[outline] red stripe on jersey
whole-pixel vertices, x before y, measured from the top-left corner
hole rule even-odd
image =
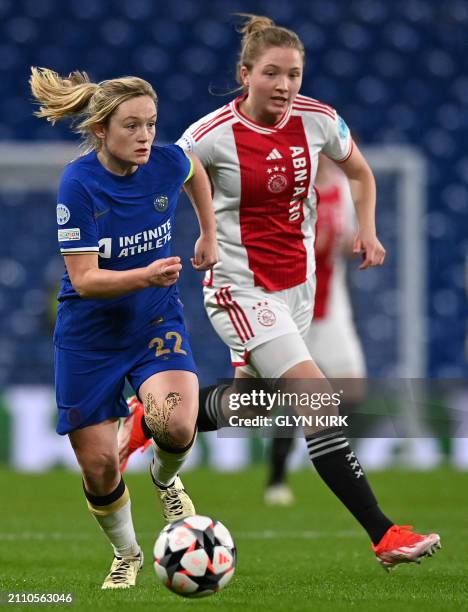
[[[229,317],[235,329],[237,334],[243,343],[244,343],[255,335],[254,334],[246,318],[245,314],[241,308],[236,302],[232,300],[232,297],[227,287],[222,287],[215,295],[219,306],[227,311]]]
[[[307,274],[307,254],[301,225],[304,219],[303,200],[307,196],[310,184],[311,164],[303,122],[301,116],[291,116],[286,129],[267,135],[254,132],[240,122],[232,126],[239,162],[241,179],[240,218],[241,240],[247,252],[249,270],[253,272],[255,286],[261,286],[270,291],[282,290],[305,282]],[[280,158],[268,159],[273,149],[280,153]]]
[[[237,324],[230,307],[225,303],[225,299],[222,295],[221,290],[215,293],[215,295],[218,306],[226,311],[236,332],[242,343],[246,341],[241,330]]]
[[[319,102],[312,99],[300,99],[296,98],[293,102],[293,104],[298,104],[304,106],[313,106],[329,112],[334,115],[336,114],[336,110],[331,107],[327,105],[325,105]]]
[[[313,112],[324,114],[331,118],[335,121],[336,117],[335,114],[321,107],[309,105],[294,103],[293,108],[293,110],[297,110]]]
[[[233,118],[233,114],[230,112],[229,114],[219,119],[205,128],[203,131],[199,132],[197,136],[193,138],[196,143],[200,140],[207,134],[214,129],[220,125]]]
[[[316,290],[313,320],[324,319],[328,313],[332,282],[339,242],[344,230],[345,201],[339,182],[321,191],[316,228],[315,254],[316,258]]]
[[[318,100],[310,97],[299,94],[295,97],[295,102],[306,103],[311,103],[316,104],[333,112],[335,112],[335,109],[333,107]]]
[[[240,317],[243,321],[249,333],[250,331],[250,337],[253,337],[255,335],[249,322],[244,310],[242,308],[237,301],[233,300],[232,295],[227,286],[225,289],[225,293],[228,299],[233,305]]]
[[[214,121],[218,119],[222,116],[226,114],[226,112],[230,111],[229,105],[225,105],[217,114],[208,120],[204,122],[194,130],[193,136],[196,136],[199,131],[204,129]]]
[[[223,287],[220,291],[222,296],[225,300],[225,304],[229,306],[232,310],[233,314],[236,319],[238,324],[242,330],[245,335],[246,340],[251,339],[254,335],[253,331],[250,325],[244,312],[237,302],[232,299],[232,296],[229,290],[229,287]]]
[[[334,118],[336,118],[336,112],[321,105],[313,104],[314,103],[309,103],[298,101],[293,102],[293,107],[299,107],[305,109],[311,109],[315,110],[320,111]]]

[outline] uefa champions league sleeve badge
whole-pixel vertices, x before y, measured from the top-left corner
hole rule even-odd
[[[70,219],[71,214],[69,209],[66,205],[62,203],[58,203],[56,208],[57,220],[57,224],[59,225],[63,225],[67,223]]]

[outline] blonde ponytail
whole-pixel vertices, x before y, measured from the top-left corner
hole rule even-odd
[[[107,80],[97,83],[92,83],[86,73],[77,71],[71,73],[68,77],[64,78],[48,68],[40,68],[32,67],[30,80],[31,92],[41,107],[34,114],[39,117],[44,118],[53,124],[57,121],[69,117],[74,118],[75,131],[81,135],[84,141],[85,150],[98,149],[101,143],[95,136],[93,128],[99,124],[106,124],[119,105],[129,99],[140,96],[149,96],[154,102],[157,109],[157,95],[150,83],[137,77],[130,76]]]
[[[73,117],[82,113],[99,86],[90,82],[88,75],[84,72],[74,71],[66,78],[62,78],[55,72],[49,69],[32,67],[30,80],[31,92],[41,106],[34,114],[38,117],[45,118],[54,125],[57,121],[67,117]]]

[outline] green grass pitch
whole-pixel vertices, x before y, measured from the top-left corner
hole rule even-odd
[[[238,569],[230,585],[219,594],[202,600],[187,600],[173,594],[157,581],[151,566],[152,544],[163,523],[147,474],[128,474],[126,478],[132,497],[134,522],[147,559],[135,589],[117,592],[101,591],[100,586],[111,563],[110,548],[86,508],[79,475],[58,470],[42,475],[19,474],[7,469],[0,470],[0,591],[39,592],[74,592],[75,602],[71,610],[141,611],[217,610],[230,611],[366,611],[463,610],[467,607],[468,513],[467,475],[446,469],[425,473],[394,471],[371,474],[371,479],[383,510],[397,523],[414,525],[423,532],[433,530],[441,534],[443,549],[420,565],[406,565],[387,575],[372,555],[367,537],[312,471],[295,472],[290,479],[298,500],[292,508],[265,508],[261,500],[265,474],[261,466],[237,474],[220,474],[204,469],[186,473],[183,479],[200,512],[221,519],[234,535],[238,551]],[[29,609],[36,606],[8,606],[4,608]]]

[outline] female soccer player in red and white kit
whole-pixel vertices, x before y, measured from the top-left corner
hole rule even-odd
[[[348,410],[363,401],[366,391],[366,370],[363,352],[354,323],[346,273],[349,260],[352,255],[352,246],[357,227],[353,204],[347,178],[336,164],[320,153],[315,183],[319,197],[314,250],[316,262],[316,289],[313,319],[305,339],[310,355],[328,378],[345,379],[346,395],[343,399]],[[272,441],[270,453],[268,486],[265,491],[264,500],[267,505],[288,506],[294,501],[294,494],[286,482],[287,460],[293,446],[294,438],[290,437],[275,437]]]
[[[277,26],[267,17],[246,16],[236,77],[243,91],[241,95],[187,128],[178,144],[200,158],[211,179],[217,226],[219,261],[205,279],[205,307],[213,327],[229,348],[237,378],[295,379],[325,382],[323,374],[311,356],[304,339],[310,327],[315,289],[314,232],[316,216],[316,193],[313,186],[320,152],[339,164],[350,182],[358,223],[353,250],[362,254],[361,270],[384,263],[385,251],[376,235],[375,222],[376,189],[372,172],[352,138],[345,122],[331,106],[299,94],[304,66],[304,47],[295,32]],[[401,562],[417,561],[421,556],[432,553],[441,541],[437,534],[419,535],[406,526],[397,526],[381,511],[360,465],[340,427],[326,427],[305,432],[309,456],[319,475],[368,533],[378,560],[387,569]],[[201,393],[198,426],[200,431],[216,429],[218,418],[227,407],[229,387],[210,387]],[[133,450],[135,445],[134,441],[122,451]]]

